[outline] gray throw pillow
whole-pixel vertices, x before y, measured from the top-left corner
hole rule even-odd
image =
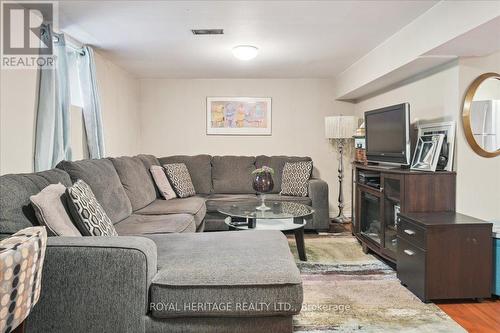
[[[193,196],[196,194],[189,172],[185,164],[183,163],[176,163],[172,164],[164,164],[165,171],[170,182],[172,186],[178,197],[183,198]]]
[[[55,236],[81,236],[81,234],[74,225],[67,211],[66,196],[66,187],[60,183],[46,186],[42,191],[35,195],[30,196],[30,200],[36,216],[40,224],[47,227]]]
[[[154,181],[161,195],[167,200],[175,198],[176,194],[169,182],[169,181],[166,175],[163,167],[155,165],[150,167],[150,171],[152,175]]]
[[[82,180],[79,180],[67,189],[69,210],[75,222],[76,227],[80,230],[81,234],[85,236],[118,236],[114,226],[104,210],[95,197],[89,185]]]
[[[308,183],[312,173],[313,166],[312,161],[306,161],[302,162],[287,162],[283,169],[281,191],[281,195],[297,196],[306,197],[308,194]]]

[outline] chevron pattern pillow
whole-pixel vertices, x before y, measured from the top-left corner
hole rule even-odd
[[[308,194],[308,182],[311,176],[313,166],[312,161],[305,161],[301,162],[289,162],[285,163],[283,170],[282,177],[282,189],[280,193],[284,195],[306,197]]]
[[[118,236],[113,224],[100,204],[95,197],[89,185],[82,180],[78,180],[71,187],[67,188],[68,206],[70,212],[74,220],[75,225],[84,236]]]
[[[193,183],[188,170],[184,163],[175,163],[171,164],[166,164],[163,166],[171,185],[179,198],[184,198],[192,196],[196,194]]]

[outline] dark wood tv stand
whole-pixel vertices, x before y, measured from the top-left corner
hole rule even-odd
[[[398,277],[403,284],[423,301],[438,299],[485,298],[491,296],[492,263],[492,224],[455,212],[456,173],[443,171],[430,173],[397,168],[391,169],[370,165],[353,164],[353,233],[361,243],[365,252],[372,251],[396,265]]]
[[[353,170],[353,194],[354,198],[353,213],[353,230],[355,235],[361,242],[365,251],[370,250],[396,264],[397,252],[397,226],[399,218],[394,207],[399,206],[399,212],[403,213],[412,212],[422,212],[455,211],[455,199],[456,173],[444,171],[431,173],[400,168],[389,168],[372,165],[355,164]],[[380,184],[367,183],[360,180],[362,173],[380,176]]]

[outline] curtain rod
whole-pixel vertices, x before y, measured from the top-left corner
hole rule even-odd
[[[72,45],[68,44],[66,44],[66,47],[70,49],[83,56],[84,54],[85,56],[85,52],[82,48],[78,48]]]
[[[72,43],[66,43],[65,47],[66,47],[72,50],[80,55],[85,55],[85,51],[80,47],[77,47],[73,45],[70,44]],[[57,43],[60,39],[57,35],[53,35],[53,41]]]

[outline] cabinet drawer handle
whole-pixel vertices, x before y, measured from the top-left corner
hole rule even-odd
[[[415,233],[416,232],[410,229],[405,229],[404,232],[409,235],[414,235]]]
[[[409,249],[405,249],[404,252],[406,254],[409,256],[413,256],[415,254],[414,251],[408,250]]]

